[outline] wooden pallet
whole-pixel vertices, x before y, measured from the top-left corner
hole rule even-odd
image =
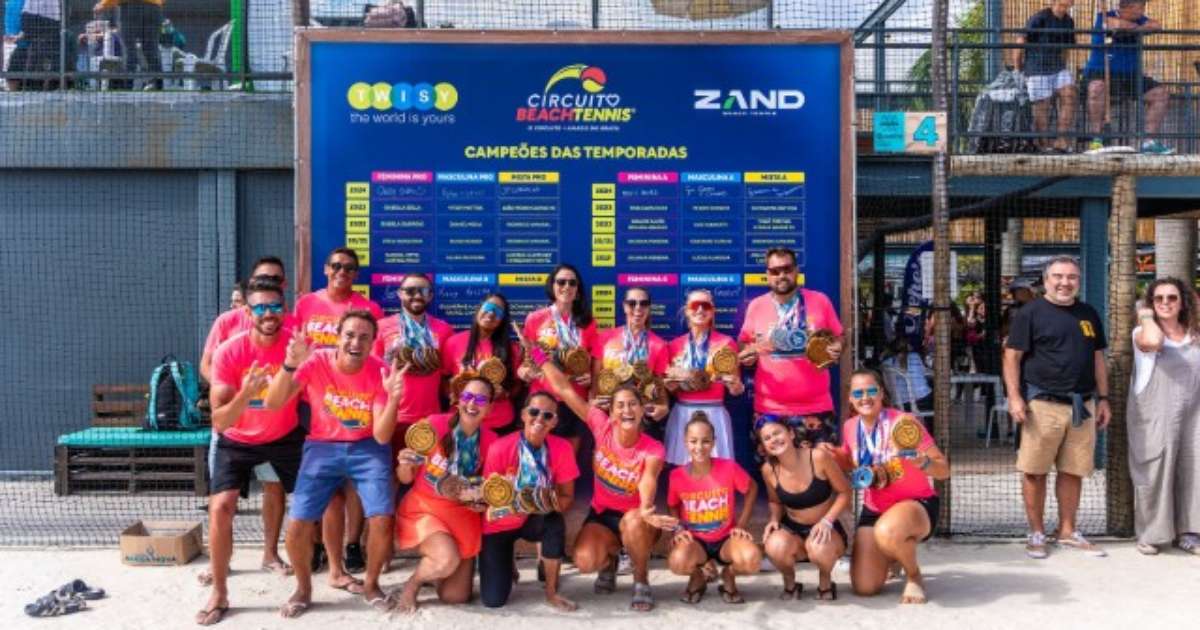
[[[77,447],[60,445],[55,447],[55,493],[60,496],[89,491],[125,491],[131,493],[150,491],[191,491],[197,496],[206,496],[208,492],[208,446],[185,448],[103,447]]]
[[[131,384],[101,385],[93,385],[93,390],[91,406],[92,410],[91,427],[135,427],[142,426],[147,408],[149,388],[147,384]]]

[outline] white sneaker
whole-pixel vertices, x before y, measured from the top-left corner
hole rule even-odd
[[[633,571],[632,563],[630,557],[623,547],[619,552],[617,572],[618,575],[631,575]]]
[[[1025,548],[1027,556],[1033,559],[1044,559],[1048,557],[1048,553],[1046,545],[1046,538],[1043,532],[1034,532],[1028,535],[1027,543]]]
[[[1075,531],[1068,537],[1060,537],[1057,542],[1058,546],[1063,546],[1081,551],[1093,557],[1106,557],[1107,553],[1102,548],[1087,540],[1079,531]]]

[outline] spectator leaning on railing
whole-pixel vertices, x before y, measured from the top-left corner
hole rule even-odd
[[[98,14],[119,5],[120,9],[119,26],[121,40],[126,47],[125,65],[128,72],[137,72],[139,62],[137,50],[139,45],[146,64],[143,72],[162,72],[158,44],[165,0],[101,0],[93,7],[93,12]],[[149,85],[153,88],[161,88],[161,79],[155,79]]]
[[[1075,43],[1075,24],[1070,12],[1075,0],[1055,0],[1052,4],[1031,16],[1025,27],[1025,33],[1017,37],[1017,42],[1025,46],[1014,49],[1013,66],[1027,75],[1027,87],[1032,104],[1035,132],[1045,132],[1049,127],[1050,109],[1056,96],[1058,100],[1057,119],[1059,136],[1051,143],[1044,139],[1038,141],[1045,151],[1060,153],[1070,152],[1073,145],[1066,135],[1073,127],[1077,95],[1073,71],[1067,68],[1066,55],[1067,47]]]
[[[1097,13],[1092,36],[1092,50],[1084,70],[1084,81],[1087,85],[1088,97],[1088,128],[1093,137],[1089,145],[1090,150],[1102,149],[1104,145],[1099,133],[1112,97],[1136,98],[1137,74],[1140,69],[1138,43],[1143,33],[1162,30],[1161,22],[1145,16],[1145,0],[1119,0],[1118,10]],[[1145,104],[1145,133],[1152,136],[1159,132],[1166,114],[1169,95],[1166,88],[1151,77],[1143,74],[1141,87]],[[1153,139],[1148,139],[1141,146],[1143,153],[1172,154],[1174,150]],[[1111,44],[1105,41],[1107,35],[1111,35]],[[1106,78],[1105,55],[1108,63]]]

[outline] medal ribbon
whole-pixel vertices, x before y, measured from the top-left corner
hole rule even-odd
[[[698,345],[696,340],[690,330],[688,336],[688,344],[683,359],[684,364],[694,370],[701,370],[705,369],[707,364],[710,335],[706,332]]]
[[[405,311],[401,310],[399,314],[401,327],[404,332],[405,344],[409,347],[415,349],[426,347],[436,348],[437,344],[428,324],[428,318],[423,322],[418,322],[414,319]]]
[[[862,420],[860,415],[857,430],[858,461],[860,466],[868,466],[875,463],[877,456],[880,461],[883,461],[883,453],[879,452],[882,448],[878,438],[882,425],[887,423],[887,414],[885,411],[878,420],[872,430],[869,439],[864,430]]]
[[[807,320],[806,305],[801,290],[797,288],[793,298],[784,304],[775,304],[778,316],[778,326],[791,330],[802,328],[807,326]]]
[[[449,473],[461,476],[472,476],[478,468],[480,445],[480,436],[481,430],[477,430],[473,435],[467,437],[460,426],[456,426],[454,430],[455,456],[451,462],[449,468]]]
[[[566,350],[580,346],[580,332],[571,317],[566,317],[566,324],[564,324],[563,319],[558,310],[556,305],[551,305],[551,315],[554,322],[561,349]]]
[[[639,338],[635,341],[627,325],[623,330],[623,352],[625,364],[632,365],[638,362],[645,362],[648,358],[648,331],[644,330],[640,333]]]
[[[550,485],[550,475],[548,469],[548,447],[544,444],[535,451],[522,433],[519,438],[518,450],[519,464],[515,485],[517,489],[528,487],[546,487]]]

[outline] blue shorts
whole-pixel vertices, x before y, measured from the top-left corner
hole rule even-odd
[[[372,438],[353,442],[324,442],[307,440],[304,445],[301,465],[292,499],[289,514],[292,519],[304,521],[316,521],[320,520],[333,495],[348,480],[353,482],[363,506],[365,517],[392,516],[394,512],[393,471],[391,465],[391,445],[380,444]]]

